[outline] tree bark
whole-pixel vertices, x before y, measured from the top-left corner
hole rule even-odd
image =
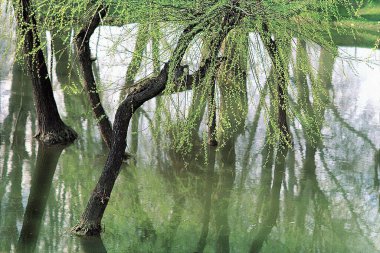
[[[131,90],[129,94],[119,106],[116,113],[113,128],[113,136],[111,149],[102,173],[88,203],[79,223],[72,229],[73,233],[79,235],[99,235],[101,231],[101,220],[108,203],[110,196],[121,166],[123,157],[123,153],[126,147],[126,138],[130,120],[134,112],[145,102],[158,95],[165,89],[169,78],[169,70],[175,70],[170,72],[176,74],[170,81],[175,80],[177,75],[183,75],[183,68],[180,64],[190,43],[199,32],[203,31],[206,25],[193,22],[185,28],[178,40],[177,45],[171,56],[171,60],[165,64],[159,75],[154,77],[148,78],[140,82]],[[222,40],[232,28],[239,20],[240,15],[236,15],[235,9],[230,9],[223,17],[224,30],[220,34]],[[219,48],[214,51],[219,51]]]
[[[17,12],[17,21],[18,27],[23,37],[23,48],[25,55],[25,59],[28,67],[28,71],[31,77],[33,86],[33,93],[38,123],[38,131],[34,136],[46,144],[50,145],[57,144],[65,144],[73,142],[77,137],[77,133],[63,122],[60,117],[55,100],[54,99],[52,87],[43,53],[41,49],[41,44],[38,36],[36,20],[34,11],[33,11],[29,0],[20,0],[19,5],[15,8]]]
[[[80,66],[84,80],[84,86],[89,98],[92,108],[93,112],[98,123],[99,128],[103,139],[109,149],[111,148],[112,140],[112,126],[110,121],[102,105],[98,91],[92,67],[91,51],[89,43],[91,37],[95,30],[99,25],[101,20],[107,13],[107,7],[100,5],[97,9],[96,13],[89,22],[85,24],[76,36],[75,41],[76,48],[78,53]]]
[[[215,78],[212,78],[212,83],[210,88],[210,92],[208,98],[208,111],[209,115],[208,116],[209,120],[208,125],[208,144],[211,146],[217,146],[218,144],[217,140],[216,139],[216,110],[215,91]]]
[[[287,109],[286,111],[287,104],[286,100],[287,92],[287,84],[286,75],[287,65],[282,58],[280,54],[278,44],[276,40],[271,38],[271,35],[269,31],[268,25],[264,20],[262,27],[262,32],[261,34],[262,40],[268,52],[273,64],[274,68],[276,71],[278,81],[277,82],[277,91],[278,107],[277,124],[282,136],[279,138],[283,138],[288,144],[291,144],[291,138],[288,124],[287,119]]]
[[[130,120],[134,112],[146,101],[158,95],[165,89],[168,78],[169,70],[169,65],[178,66],[184,55],[188,45],[194,37],[200,30],[193,25],[186,28],[179,40],[176,49],[173,53],[173,63],[166,63],[158,76],[146,79],[133,89],[120,105],[117,110],[115,117],[113,131],[113,139],[111,149],[102,173],[78,225],[73,228],[72,232],[78,235],[99,235],[101,231],[101,220],[109,200],[110,195],[119,172],[122,163],[123,153],[126,147],[126,138]]]

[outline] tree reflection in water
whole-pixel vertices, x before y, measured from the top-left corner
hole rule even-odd
[[[37,242],[41,226],[46,205],[51,189],[53,177],[57,166],[58,160],[63,150],[63,146],[48,147],[41,143],[39,143],[36,165],[32,175],[31,186],[29,196],[24,215],[23,222],[16,250],[18,252],[34,252]]]
[[[378,197],[380,158],[378,144],[370,135],[373,125],[361,127],[344,113],[350,105],[339,103],[348,96],[334,82],[340,61],[326,50],[318,48],[318,57],[311,56],[309,44],[300,40],[295,43],[293,64],[307,66],[294,72],[289,92],[293,92],[289,102],[293,112],[300,120],[289,120],[294,146],[288,149],[266,144],[269,140],[266,134],[270,131],[265,122],[270,94],[271,73],[262,81],[262,85],[254,103],[249,98],[251,90],[240,89],[252,78],[242,73],[242,80],[234,80],[236,96],[222,97],[231,90],[220,90],[220,106],[217,112],[228,114],[235,130],[232,135],[221,136],[221,148],[203,147],[201,133],[205,128],[204,116],[207,112],[207,106],[198,103],[197,93],[193,95],[188,107],[201,112],[194,120],[193,149],[184,155],[170,149],[171,137],[160,129],[164,113],[155,116],[156,104],[168,102],[162,97],[144,107],[134,115],[128,137],[128,146],[135,159],[124,165],[105,219],[106,230],[101,238],[77,238],[67,235],[65,230],[77,221],[97,178],[108,150],[103,146],[85,96],[67,93],[58,99],[59,107],[73,117],[67,121],[83,136],[73,145],[63,150],[51,150],[34,142],[30,135],[36,125],[28,79],[20,74],[24,71],[17,65],[13,65],[9,93],[5,99],[10,102],[1,126],[0,237],[0,251],[57,252],[64,248],[69,252],[117,252],[121,251],[146,252],[299,252],[307,251],[332,252],[375,252],[379,246],[372,237],[379,235],[378,216]],[[63,67],[73,53],[63,45],[65,41],[55,38],[54,42],[56,66],[56,90],[80,81],[74,67],[69,74]],[[93,64],[94,72],[101,73],[103,65]],[[305,124],[310,114],[316,119],[312,124]],[[347,89],[355,90],[355,83],[349,83]],[[219,80],[230,81],[230,77],[222,76]],[[241,112],[232,113],[229,109]]]

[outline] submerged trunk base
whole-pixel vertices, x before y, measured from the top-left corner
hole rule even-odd
[[[78,135],[72,128],[68,126],[64,126],[64,127],[58,130],[43,132],[38,132],[34,137],[41,141],[42,142],[47,145],[64,144],[68,144],[73,142],[78,136]]]
[[[208,141],[208,145],[211,146],[218,146],[218,141],[216,139],[212,138],[211,137]]]
[[[78,224],[71,229],[71,233],[72,233],[78,236],[99,236],[102,231],[103,231],[101,226],[100,223],[101,222],[92,222],[81,220]]]

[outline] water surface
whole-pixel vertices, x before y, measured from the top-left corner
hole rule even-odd
[[[14,54],[8,53],[6,62],[0,66],[1,137],[0,148],[0,252],[231,252],[245,252],[257,248],[264,252],[376,252],[380,250],[379,180],[380,158],[380,66],[371,63],[380,61],[380,51],[359,47],[339,47],[340,57],[333,57],[316,45],[307,45],[310,60],[317,74],[318,68],[323,63],[321,78],[331,75],[331,82],[325,83],[333,102],[323,110],[322,133],[319,145],[310,145],[299,119],[290,122],[295,148],[289,150],[285,159],[272,147],[265,144],[266,133],[265,112],[258,109],[259,87],[263,87],[267,77],[250,64],[247,81],[249,109],[244,128],[221,149],[209,149],[201,146],[205,124],[203,120],[194,141],[194,148],[185,157],[167,148],[171,141],[168,135],[153,136],[152,131],[160,127],[156,111],[159,99],[150,100],[133,117],[128,138],[128,150],[136,157],[124,166],[115,186],[103,220],[105,231],[100,238],[80,238],[70,235],[69,230],[78,220],[99,177],[107,155],[107,149],[102,141],[85,94],[64,87],[80,83],[76,65],[67,68],[70,51],[57,39],[54,49],[65,48],[63,54],[54,54],[53,79],[56,100],[64,121],[79,133],[79,140],[65,148],[47,148],[32,138],[36,130],[36,118],[33,106],[31,84],[22,67],[14,61]],[[131,55],[122,55],[108,51],[108,35],[121,32],[115,28],[101,27],[104,32],[97,43],[95,34],[91,45],[98,58],[94,66],[98,80],[102,81],[102,98],[111,116],[119,102],[119,86],[124,84],[124,77]],[[171,106],[184,108],[190,104],[194,95],[189,91],[173,95]],[[147,45],[144,67],[139,70],[139,79],[153,71],[149,56],[151,45]],[[131,34],[131,41],[124,42],[132,51],[135,33],[132,25],[124,29]],[[252,34],[250,52],[257,61],[254,48],[260,46]],[[196,70],[197,59],[189,54],[188,63]],[[262,67],[265,73],[269,73],[269,68]],[[47,58],[53,57],[49,50]],[[291,68],[292,76],[297,73]]]

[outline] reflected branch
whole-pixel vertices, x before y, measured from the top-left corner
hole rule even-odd
[[[376,248],[372,241],[367,237],[364,236],[364,232],[360,225],[359,220],[362,221],[363,224],[367,230],[367,231],[371,231],[368,225],[363,220],[359,218],[359,216],[355,211],[353,206],[351,202],[348,198],[348,195],[339,181],[334,174],[329,168],[325,159],[325,154],[322,148],[319,149],[320,153],[320,158],[322,162],[324,168],[341,193],[343,198],[346,202],[351,215],[356,226],[362,236],[366,239],[368,244],[374,246],[372,247]]]
[[[288,151],[288,148],[286,144],[279,144],[277,148],[277,152],[275,165],[273,177],[272,185],[269,196],[268,205],[265,210],[264,215],[263,221],[260,225],[255,236],[252,241],[250,249],[250,253],[257,253],[261,251],[264,242],[268,237],[272,229],[275,225],[279,214],[280,193],[285,172],[286,163],[285,162]]]
[[[329,106],[337,120],[346,128],[353,133],[361,138],[376,152],[377,152],[377,148],[375,144],[374,144],[372,140],[370,140],[366,134],[356,129],[347,122],[340,114],[337,108],[331,103],[330,102]]]

